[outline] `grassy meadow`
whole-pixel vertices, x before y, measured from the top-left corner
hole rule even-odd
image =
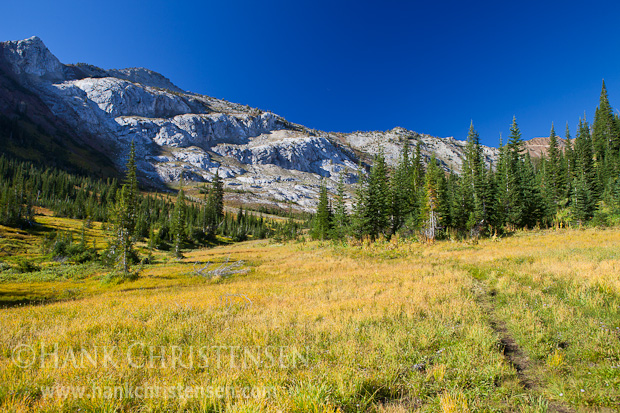
[[[181,261],[157,253],[152,263],[143,267],[139,280],[111,285],[100,281],[107,270],[94,264],[67,265],[37,259],[41,235],[0,228],[0,259],[5,262],[0,278],[0,408],[5,411],[92,412],[137,411],[258,412],[318,412],[617,411],[620,407],[620,229],[523,232],[501,239],[481,240],[478,244],[447,241],[429,245],[397,240],[373,244],[345,245],[328,243],[252,241],[187,252]],[[227,278],[206,278],[195,272],[207,262],[241,261],[248,272]],[[44,225],[79,232],[80,221],[45,216],[37,220]],[[38,262],[34,271],[18,274],[5,269],[24,257]],[[164,392],[148,398],[131,392],[137,388]],[[100,232],[96,223],[87,235],[95,243]]]

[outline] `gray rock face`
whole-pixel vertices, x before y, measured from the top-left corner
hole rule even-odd
[[[385,132],[362,132],[347,134],[321,133],[293,124],[274,114],[210,97],[184,92],[163,75],[143,68],[105,70],[88,64],[62,65],[37,36],[26,40],[0,43],[1,55],[22,85],[38,95],[54,114],[76,130],[98,138],[102,147],[109,148],[119,167],[124,167],[130,142],[135,141],[139,160],[138,167],[143,177],[156,184],[178,181],[182,175],[185,180],[210,181],[216,172],[224,178],[227,187],[233,189],[241,202],[262,203],[279,203],[284,206],[293,201],[301,209],[312,209],[316,204],[320,182],[323,178],[329,190],[335,190],[336,181],[342,175],[347,183],[355,183],[358,159],[353,150],[373,155],[382,148],[390,165],[396,165],[405,140],[411,140],[412,147],[420,140],[423,153],[429,158],[433,152],[447,169],[460,170],[465,142],[449,138],[441,139],[398,128]],[[484,148],[487,162],[492,162],[497,156],[497,149]]]
[[[324,137],[310,137],[301,133],[289,131],[277,131],[269,134],[259,136],[247,145],[237,145],[223,144],[213,148],[214,152],[224,156],[233,158],[244,164],[260,165],[273,164],[285,169],[307,172],[326,177],[336,176],[347,168],[354,169],[356,165],[353,155],[342,148],[336,147],[333,142]]]
[[[86,99],[92,101],[103,111],[114,118],[120,116],[133,116],[155,118],[164,118],[192,112],[189,102],[181,97],[170,93],[116,78],[110,77],[106,78],[89,78],[73,81],[68,81],[55,85],[56,87],[76,90],[76,94],[86,93]],[[205,112],[205,108],[198,108]]]
[[[440,138],[418,133],[397,127],[389,131],[383,132],[357,132],[344,136],[345,141],[354,148],[360,151],[371,154],[377,154],[381,148],[384,152],[387,162],[394,167],[398,162],[405,140],[409,140],[411,151],[420,140],[421,152],[427,163],[433,153],[441,163],[446,171],[451,170],[460,172],[462,166],[466,142],[461,140],[457,140],[452,137]],[[483,146],[483,154],[487,163],[491,164],[495,162],[499,154],[498,149]]]
[[[174,85],[169,79],[158,73],[144,68],[127,68],[125,69],[112,69],[107,71],[108,76],[126,80],[134,83],[138,83],[147,86],[158,88],[166,89],[173,92],[184,93],[181,89]]]
[[[149,118],[132,116],[116,118],[116,122],[120,125],[128,128],[127,133],[138,136],[142,136],[153,141],[161,146],[182,147],[195,145],[207,150],[220,143],[247,144],[251,138],[278,128],[278,120],[273,114],[265,113],[256,117],[245,114],[227,114],[219,113],[203,114],[187,113],[167,119],[163,118]]]
[[[3,42],[4,56],[12,66],[15,73],[18,75],[24,74],[36,76],[48,80],[60,80],[64,78],[63,66],[57,58],[49,51],[40,38],[34,36],[24,40]]]

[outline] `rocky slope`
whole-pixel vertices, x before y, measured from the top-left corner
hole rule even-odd
[[[433,152],[447,169],[460,170],[465,142],[449,138],[438,138],[398,128],[385,132],[328,133],[315,131],[289,122],[275,114],[214,98],[183,91],[162,75],[143,68],[105,70],[88,64],[64,65],[54,56],[39,38],[33,37],[25,40],[0,43],[0,66],[6,68],[0,77],[6,76],[40,99],[53,117],[47,122],[65,125],[91,147],[110,157],[119,169],[123,168],[131,140],[136,143],[139,161],[138,166],[144,180],[154,186],[177,181],[183,176],[186,181],[209,181],[217,171],[241,203],[276,203],[284,207],[292,203],[302,209],[310,209],[315,205],[320,180],[327,177],[328,187],[333,188],[338,177],[343,173],[348,184],[356,181],[356,166],[360,160],[368,160],[382,147],[390,164],[395,164],[405,140],[410,140],[412,146],[420,139],[423,152],[428,159]],[[497,155],[497,149],[484,147],[486,161],[493,162]],[[8,104],[4,111],[7,116],[11,115]]]
[[[529,154],[531,158],[540,158],[544,155],[547,156],[549,145],[550,137],[538,137],[528,140],[524,141],[524,145],[526,150]],[[566,148],[566,140],[558,137],[558,147],[561,152]]]

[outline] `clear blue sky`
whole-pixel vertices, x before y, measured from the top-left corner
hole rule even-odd
[[[36,0],[27,2],[7,1],[2,6],[1,40],[14,40],[38,35],[63,63],[85,62],[108,68],[142,66],[161,72],[181,88],[272,111],[306,126],[329,131],[384,130],[400,126],[420,132],[464,139],[472,118],[484,144],[497,145],[500,132],[506,138],[514,114],[525,138],[548,135],[552,120],[563,136],[566,120],[573,130],[584,110],[591,121],[597,103],[602,79],[606,81],[612,105],[620,109],[620,1],[610,1],[375,1],[267,1],[226,0],[212,1],[46,1]]]

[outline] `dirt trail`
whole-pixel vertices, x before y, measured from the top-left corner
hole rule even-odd
[[[489,324],[498,335],[500,339],[501,347],[504,356],[510,365],[516,370],[519,381],[524,388],[532,392],[538,396],[542,386],[539,380],[534,377],[532,373],[534,364],[519,346],[516,341],[511,335],[505,323],[497,316],[495,306],[495,291],[489,289],[486,283],[475,278],[475,292],[478,303],[488,318]],[[545,399],[548,405],[548,411],[555,413],[571,413],[575,411],[567,406],[557,402]]]

